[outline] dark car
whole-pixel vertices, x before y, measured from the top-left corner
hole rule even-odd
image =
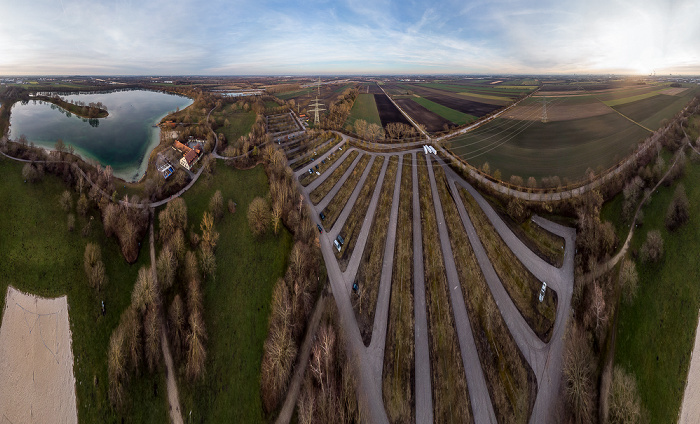
[[[344,244],[344,239],[340,234],[339,236],[338,234],[337,239],[341,246],[342,245]]]
[[[323,231],[322,227],[318,224],[317,223],[317,227],[319,231],[319,233],[322,233]]]
[[[319,216],[322,221],[325,220],[325,215],[322,211],[320,214],[319,212]]]

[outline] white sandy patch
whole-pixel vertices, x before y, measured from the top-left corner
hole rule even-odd
[[[680,87],[681,88],[673,87],[675,88],[671,88],[661,91],[660,90],[660,94],[668,95],[672,96],[676,96],[683,93],[684,92],[689,89]]]
[[[695,334],[695,339],[688,376],[682,403],[680,417],[678,423],[683,424],[696,423],[700,421],[700,338],[698,337],[700,328],[700,319]]]
[[[0,423],[77,423],[77,412],[70,329],[69,325],[67,296],[51,299],[33,296],[22,293],[8,286],[0,333]]]

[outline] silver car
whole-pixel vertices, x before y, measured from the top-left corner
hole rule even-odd
[[[539,301],[540,303],[543,302],[547,286],[546,282],[543,282],[540,292],[539,297]]]

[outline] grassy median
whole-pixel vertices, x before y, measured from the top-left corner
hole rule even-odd
[[[457,209],[446,182],[443,167],[434,163],[433,168],[452,248],[465,302],[481,365],[484,373],[498,423],[527,423],[534,402],[537,386],[535,374],[519,350],[506,325],[480,269]]]
[[[352,150],[338,167],[317,187],[310,194],[310,198],[314,204],[318,203],[328,194],[343,175],[352,164],[359,153],[357,150]]]
[[[347,204],[351,196],[363,174],[367,166],[373,158],[369,155],[363,155],[351,173],[342,185],[334,197],[324,209],[324,213],[327,218],[322,222],[326,230],[330,230],[334,225],[340,215]]]
[[[415,370],[413,278],[413,260],[412,155],[405,154],[402,165],[397,228],[393,267],[389,316],[383,373],[383,396],[388,418],[392,422],[410,423],[415,421],[415,394],[414,390]],[[376,265],[375,273],[370,275],[377,276],[382,263]]]
[[[342,271],[346,270],[347,264],[352,256],[358,236],[360,232],[368,210],[369,204],[376,188],[378,178],[385,160],[384,156],[376,156],[372,166],[348,217],[339,234],[345,239],[345,244],[341,252],[334,252],[339,262],[340,267]],[[381,198],[377,205],[378,207],[382,204]],[[368,241],[373,238],[373,234],[370,234]]]
[[[470,400],[468,394],[466,378],[457,335],[454,323],[451,304],[448,293],[447,281],[438,232],[436,217],[425,156],[418,154],[417,158],[420,198],[420,212],[422,224],[423,255],[429,340],[430,344],[431,379],[434,416],[435,422],[465,422],[472,421]]]
[[[459,188],[460,196],[473,224],[494,268],[506,290],[523,317],[539,338],[546,342],[550,340],[555,319],[557,303],[556,292],[548,288],[543,302],[539,302],[538,296],[542,283],[521,263],[495,230],[488,218],[472,196],[463,188]]]

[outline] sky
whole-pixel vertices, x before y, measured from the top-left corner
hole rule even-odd
[[[375,74],[585,74],[615,73],[636,74],[700,74],[700,0],[553,0],[549,1],[369,0],[306,1],[220,0],[0,0],[0,75],[258,75]]]

